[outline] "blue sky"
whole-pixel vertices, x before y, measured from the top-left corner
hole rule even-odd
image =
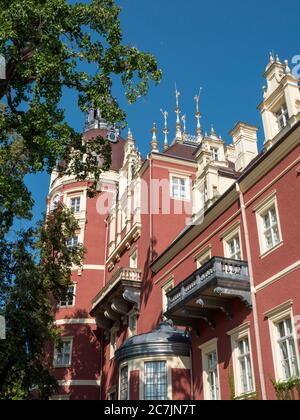
[[[203,88],[201,99],[202,127],[209,132],[212,123],[215,129],[226,141],[231,141],[228,133],[238,120],[261,126],[261,119],[257,107],[262,98],[263,72],[267,64],[269,51],[274,50],[284,60],[300,54],[299,29],[300,1],[291,0],[287,3],[276,0],[253,0],[246,2],[235,0],[212,0],[208,1],[194,0],[121,0],[117,2],[122,8],[121,20],[124,36],[124,42],[136,46],[142,50],[151,52],[156,56],[163,71],[163,80],[159,86],[152,86],[147,97],[130,106],[126,102],[122,91],[117,88],[116,93],[120,103],[126,111],[128,123],[133,132],[140,150],[145,156],[148,152],[151,137],[150,130],[155,120],[160,130],[159,139],[163,141],[161,108],[169,112],[170,139],[174,134],[175,116],[175,102],[174,87],[176,82],[181,94],[181,105],[182,113],[187,113],[189,133],[193,134],[195,130],[194,105],[193,99],[199,88]],[[45,208],[45,201],[49,184],[49,177],[44,174],[28,177],[28,185],[32,192],[36,203],[34,210],[34,220],[38,219]],[[67,95],[63,101],[68,121],[79,131],[83,128],[84,116],[79,112],[71,95]],[[260,145],[263,138],[262,128],[259,133]],[[23,226],[29,225],[24,222]]]

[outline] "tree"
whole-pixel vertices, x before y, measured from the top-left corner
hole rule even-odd
[[[100,109],[104,118],[112,124],[123,124],[126,116],[112,97],[113,82],[115,75],[120,78],[129,102],[134,102],[138,97],[147,93],[149,81],[159,82],[161,75],[155,58],[150,54],[140,52],[137,48],[123,45],[119,18],[120,8],[116,6],[114,0],[92,0],[86,3],[69,4],[66,0],[0,0],[0,52],[6,59],[6,79],[0,81],[0,100],[4,101],[0,110],[0,154],[5,154],[14,141],[14,134],[21,136],[23,143],[23,151],[26,155],[26,173],[35,173],[44,169],[51,171],[58,161],[64,161],[63,171],[77,175],[78,180],[86,180],[89,175],[93,174],[93,182],[90,192],[93,193],[102,169],[107,169],[110,162],[109,143],[100,138],[88,143],[83,143],[81,134],[77,133],[65,120],[64,111],[59,105],[65,88],[72,89],[78,94],[78,105],[82,112],[86,112],[91,105]],[[21,217],[27,212],[30,205],[30,195],[24,187],[17,191],[21,194],[18,198],[24,206],[20,212]],[[11,206],[15,199],[15,194],[6,194],[5,206]],[[84,63],[90,66],[92,72],[81,71]],[[103,156],[103,166],[99,167],[97,156]],[[0,189],[5,181],[0,178]]]
[[[68,249],[67,240],[75,235],[78,225],[70,210],[60,205],[47,218],[46,222],[35,229],[30,229],[22,233],[15,243],[8,244],[3,241],[0,242],[1,259],[0,274],[0,305],[5,302],[5,313],[7,329],[7,339],[0,341],[0,398],[21,399],[29,398],[33,390],[37,398],[47,398],[56,388],[56,382],[50,373],[50,362],[45,345],[58,340],[59,330],[54,326],[53,309],[50,302],[56,302],[65,297],[71,279],[71,269],[73,265],[81,266],[84,250],[80,245],[75,249]]]
[[[159,82],[161,75],[154,57],[133,47],[123,45],[119,16],[120,10],[113,0],[94,0],[84,3],[69,4],[67,0],[0,0],[0,52],[6,59],[6,78],[0,81],[0,312],[5,312],[7,324],[7,339],[0,342],[0,398],[29,398],[33,390],[39,398],[46,398],[54,391],[57,384],[49,372],[49,362],[45,356],[45,343],[57,340],[58,332],[54,325],[49,296],[58,301],[66,292],[70,281],[72,264],[79,264],[83,256],[83,249],[71,250],[66,249],[66,240],[74,235],[77,224],[66,208],[59,208],[49,215],[45,223],[21,233],[16,241],[8,240],[8,234],[16,218],[30,218],[33,202],[31,194],[24,181],[26,175],[46,170],[50,172],[58,165],[60,174],[73,174],[79,180],[90,180],[90,195],[96,194],[96,186],[102,171],[108,169],[110,164],[110,148],[107,141],[101,137],[83,143],[81,134],[76,132],[66,121],[61,102],[65,89],[72,89],[78,96],[78,106],[85,114],[91,106],[101,109],[102,115],[110,124],[123,126],[126,117],[113,96],[114,80],[119,77],[130,103],[147,93],[149,81]],[[84,63],[90,71],[82,71]]]

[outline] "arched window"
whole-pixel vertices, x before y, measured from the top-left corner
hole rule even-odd
[[[60,197],[57,193],[57,195],[55,195],[52,201],[51,205],[51,209],[52,211],[56,209],[57,208],[60,201]]]

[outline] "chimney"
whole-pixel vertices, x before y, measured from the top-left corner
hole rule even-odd
[[[236,159],[235,166],[236,171],[240,172],[244,170],[249,164],[258,154],[257,135],[258,127],[247,124],[248,123],[238,122],[230,133],[233,139],[233,144],[235,148]]]

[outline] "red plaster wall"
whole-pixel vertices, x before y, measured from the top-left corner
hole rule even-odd
[[[172,369],[172,392],[173,400],[177,401],[184,400],[191,400],[191,374],[190,370],[186,369]]]
[[[135,370],[130,372],[130,400],[139,400],[139,370]]]

